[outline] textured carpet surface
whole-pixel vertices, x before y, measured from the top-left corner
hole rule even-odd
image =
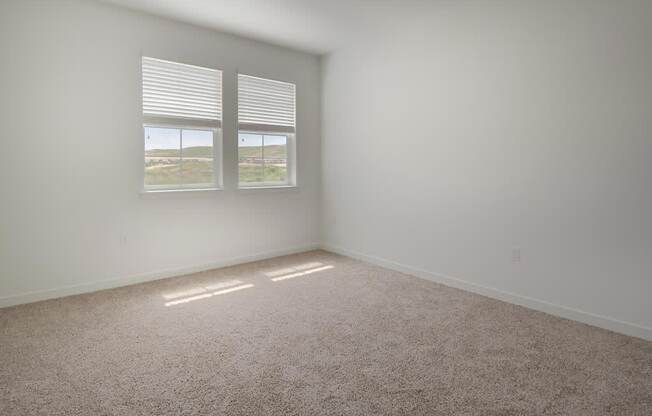
[[[425,415],[652,415],[652,343],[540,313],[321,251],[316,251],[122,288],[19,306],[0,310],[0,415]]]

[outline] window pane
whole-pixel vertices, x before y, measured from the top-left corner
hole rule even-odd
[[[264,161],[264,181],[271,183],[287,183],[287,136],[273,135],[264,135],[264,147],[263,151]]]
[[[181,183],[180,166],[180,129],[145,127],[145,177],[144,181],[145,187],[158,186],[177,186]]]
[[[182,181],[184,185],[211,186],[215,185],[213,170],[213,131],[209,130],[192,130],[184,129],[182,132],[182,161]]]
[[[241,133],[239,135],[239,181],[244,184],[251,183],[259,183],[264,181],[262,150],[263,139],[262,135]]]

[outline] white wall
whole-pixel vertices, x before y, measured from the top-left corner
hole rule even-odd
[[[181,271],[302,249],[316,244],[320,237],[320,65],[317,57],[177,23],[89,1],[1,1],[0,6],[0,186],[0,306],[153,278]],[[140,54],[222,69],[224,78],[224,191],[143,198],[139,195],[143,149],[140,88]],[[236,71],[293,82],[297,85],[297,112],[298,190],[237,191],[236,127]]]
[[[349,42],[349,47],[323,59],[323,161],[324,241],[328,247],[455,284],[441,275],[459,279],[460,286],[648,338],[652,335],[652,26],[652,2],[646,1],[463,1],[416,3],[394,10],[391,20]],[[522,262],[512,263],[512,247],[522,248]]]

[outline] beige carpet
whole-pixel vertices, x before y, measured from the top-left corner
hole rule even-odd
[[[286,257],[149,283],[0,310],[0,415],[314,415],[652,415],[652,343],[554,317],[320,251]]]

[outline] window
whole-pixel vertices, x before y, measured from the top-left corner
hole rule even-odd
[[[144,128],[144,190],[206,189],[220,187],[220,163],[222,105],[221,100],[221,71],[151,58],[142,57],[142,89]]]
[[[239,187],[281,186],[294,185],[296,176],[294,162],[295,144],[295,84],[238,74],[238,122],[239,138],[238,142],[239,170]]]

